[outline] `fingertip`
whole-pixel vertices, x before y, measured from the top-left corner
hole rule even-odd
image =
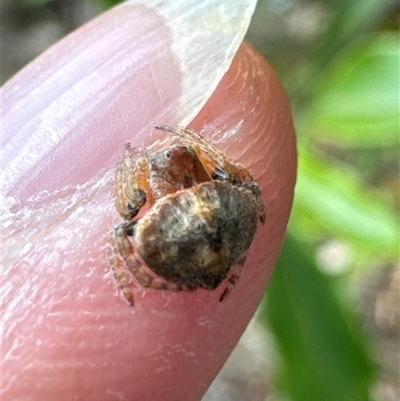
[[[204,134],[231,159],[248,167],[260,186],[267,211],[265,226],[259,225],[259,231],[250,251],[240,280],[224,302],[219,302],[220,287],[215,291],[198,290],[191,293],[174,294],[138,289],[136,305],[132,308],[117,294],[115,282],[104,279],[104,272],[109,270],[103,250],[106,233],[111,230],[116,218],[108,188],[102,180],[84,188],[79,180],[90,180],[104,168],[103,158],[109,155],[109,142],[87,147],[77,159],[81,162],[93,154],[97,164],[89,172],[82,163],[76,173],[61,171],[50,192],[68,182],[81,191],[71,200],[66,196],[59,202],[49,203],[35,226],[47,225],[49,232],[30,226],[36,236],[11,273],[15,292],[21,292],[27,300],[13,317],[18,320],[19,333],[26,333],[22,344],[16,351],[17,358],[13,361],[14,394],[20,394],[17,378],[29,384],[45,378],[46,382],[38,391],[41,396],[58,391],[73,392],[80,377],[86,377],[81,389],[81,397],[90,397],[110,391],[155,399],[162,397],[160,389],[169,388],[165,400],[200,398],[236,344],[259,303],[278,255],[290,211],[295,180],[296,160],[294,133],[289,104],[281,84],[267,63],[248,44],[243,44],[228,71],[207,103],[190,125]],[[123,123],[123,134],[118,130],[118,139],[107,134],[114,148],[120,149],[127,138],[134,136],[137,144],[139,135],[132,126],[136,112],[141,119],[141,128],[147,124],[147,109],[131,110],[129,89],[110,109],[102,105],[91,117],[88,132],[76,124],[77,142],[69,141],[69,152],[58,153],[52,160],[50,171],[63,160],[67,170],[79,145],[103,137],[98,130],[102,121],[107,121],[106,129],[113,132],[116,114]],[[85,115],[81,121],[64,110],[63,124],[87,122]],[[162,117],[167,120],[175,118],[173,100]],[[30,286],[34,288],[35,320],[30,313]],[[37,171],[44,189],[48,190],[45,170]],[[87,96],[88,101],[94,101],[101,88],[97,88]],[[158,110],[151,109],[151,124],[159,117]],[[26,277],[26,267],[34,265],[35,269]],[[37,191],[37,182],[31,182],[30,191]],[[62,365],[63,361],[72,359],[74,366]],[[32,122],[36,117],[36,111],[32,111]],[[45,342],[47,347],[44,353],[41,347]],[[119,91],[113,86],[112,96]],[[139,72],[134,80],[140,81]],[[127,82],[133,78],[124,76]]]

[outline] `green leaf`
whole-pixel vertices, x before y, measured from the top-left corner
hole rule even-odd
[[[103,7],[108,8],[112,7],[126,0],[94,0],[97,2],[103,6]]]
[[[327,19],[327,26],[325,32],[320,36],[319,50],[315,53],[320,65],[324,65],[326,60],[330,59],[342,48],[359,35],[370,30],[374,23],[381,18],[388,9],[396,4],[396,0],[338,0],[332,3],[333,7],[330,11],[334,17]]]
[[[282,359],[282,364],[279,374],[279,381],[282,392],[287,394],[292,401],[368,401],[375,368],[367,352],[366,342],[361,334],[360,325],[353,314],[343,308],[339,302],[332,287],[332,278],[327,278],[313,265],[311,252],[302,244],[295,241],[292,237],[288,236],[283,247],[282,252],[268,289],[267,300],[262,312],[275,336]]]
[[[38,8],[42,7],[51,1],[53,0],[22,0],[21,2],[22,6],[29,8]]]
[[[399,138],[399,60],[400,54],[399,49],[398,36],[393,34],[387,34],[379,36],[365,38],[362,42],[355,43],[338,58],[324,76],[324,80],[317,93],[308,115],[310,119],[308,129],[319,138],[339,146],[364,147],[380,147],[397,145]]]
[[[349,241],[372,260],[379,258],[388,261],[396,260],[398,256],[399,235],[397,215],[384,200],[366,189],[362,183],[361,177],[349,167],[343,164],[336,164],[300,146],[298,176],[292,221],[292,226],[296,233],[302,233],[303,225],[306,229],[305,236],[310,235],[310,225],[320,232]]]

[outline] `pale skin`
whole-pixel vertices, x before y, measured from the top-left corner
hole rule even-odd
[[[111,172],[109,181],[98,179],[117,164],[124,143],[131,142],[133,147],[148,146],[157,139],[156,134],[142,135],[161,122],[176,124],[173,111],[179,103],[180,74],[167,54],[161,69],[168,72],[169,101],[160,101],[156,74],[143,75],[140,69],[128,68],[118,82],[111,69],[103,70],[104,57],[111,60],[123,47],[128,58],[136,52],[130,31],[121,36],[121,29],[134,29],[129,12],[121,10],[118,31],[106,19],[68,39],[4,86],[3,145],[13,144],[5,153],[3,168],[8,179],[4,183],[4,191],[10,197],[10,225],[4,225],[3,256],[4,274],[3,281],[3,379],[2,394],[4,399],[77,400],[115,400],[122,395],[128,399],[173,401],[178,399],[200,400],[238,340],[259,303],[278,255],[289,215],[295,182],[296,154],[293,126],[288,102],[282,86],[266,62],[246,44],[242,46],[230,69],[203,109],[190,124],[193,129],[200,131],[234,160],[248,167],[260,186],[267,208],[266,223],[260,229],[250,250],[242,276],[227,300],[220,303],[214,291],[201,290],[175,293],[142,289],[135,293],[137,304],[133,309],[118,294],[114,279],[110,277],[105,245],[108,232],[120,221],[113,205]],[[151,98],[132,105],[131,97],[123,98],[125,93],[150,93]],[[107,41],[97,63],[95,46],[89,34]],[[43,132],[50,132],[57,145],[51,146]],[[78,97],[76,87],[90,81],[90,90],[85,86]],[[72,73],[58,76],[67,63]],[[110,89],[106,101],[99,101],[104,94],[104,88]],[[94,70],[100,70],[96,80],[91,79]],[[155,39],[169,40],[165,34]],[[233,134],[222,137],[231,128]],[[22,157],[27,148],[30,157]]]

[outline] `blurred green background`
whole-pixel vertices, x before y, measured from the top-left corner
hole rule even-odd
[[[287,237],[281,255],[258,316],[273,355],[263,367],[266,371],[262,389],[250,381],[243,384],[248,390],[237,390],[236,395],[213,391],[220,396],[207,395],[205,399],[233,400],[352,401],[394,401],[400,399],[399,376],[399,125],[399,3],[393,0],[259,0],[247,38],[269,61],[283,81],[291,100],[298,137],[299,167],[295,201]],[[2,3],[2,78],[3,82],[44,49],[70,31],[118,1],[107,0],[10,0]]]

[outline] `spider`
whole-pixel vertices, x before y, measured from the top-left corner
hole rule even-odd
[[[160,151],[134,154],[129,144],[125,145],[122,158],[116,170],[116,208],[123,220],[112,232],[109,239],[109,259],[117,282],[128,302],[133,306],[134,300],[131,279],[133,275],[141,286],[157,290],[178,291],[191,291],[201,288],[214,291],[228,276],[226,286],[219,299],[223,300],[228,296],[238,279],[246,259],[244,254],[250,246],[257,230],[257,222],[265,222],[265,210],[260,189],[246,168],[231,162],[217,149],[198,133],[186,128],[162,125],[155,128],[168,132],[175,140],[171,145]]]

